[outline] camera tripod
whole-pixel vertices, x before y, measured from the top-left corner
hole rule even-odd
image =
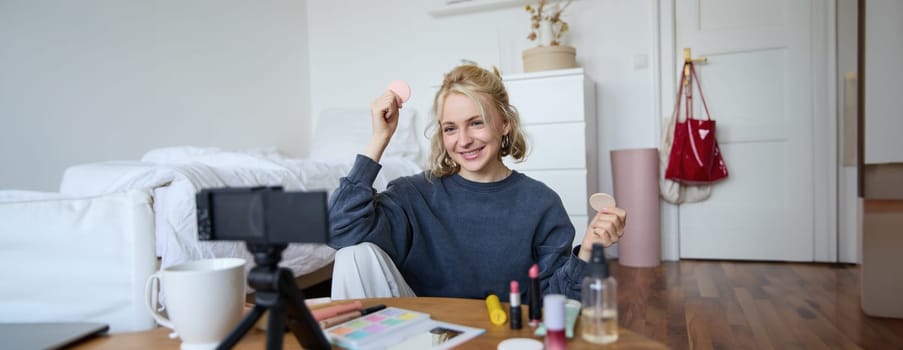
[[[247,279],[250,286],[255,289],[255,306],[227,336],[217,347],[217,350],[230,349],[245,335],[262,316],[267,309],[270,311],[266,337],[266,350],[280,350],[283,346],[284,331],[286,323],[301,346],[306,349],[331,349],[331,346],[304,302],[304,295],[296,286],[292,273],[289,269],[277,267],[286,244],[257,244],[246,242],[247,247],[254,257],[256,266],[251,269]]]

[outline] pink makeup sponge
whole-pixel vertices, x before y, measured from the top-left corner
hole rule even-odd
[[[411,89],[409,85],[405,82],[401,80],[395,80],[389,83],[388,89],[392,91],[399,96],[402,100],[402,102],[407,102],[411,95]]]

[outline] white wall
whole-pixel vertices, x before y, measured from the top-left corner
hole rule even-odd
[[[398,0],[373,1],[365,0],[311,0],[308,4],[311,80],[311,112],[315,114],[327,108],[339,106],[354,106],[366,108],[373,99],[385,91],[386,84],[395,78],[410,82],[414,93],[406,108],[414,107],[420,116],[427,116],[432,104],[431,87],[440,83],[444,73],[466,59],[475,61],[484,67],[498,66],[503,74],[522,73],[521,50],[536,45],[526,40],[530,24],[528,13],[520,6],[436,18],[427,14],[438,1]],[[577,62],[596,84],[597,117],[599,128],[599,160],[600,190],[612,192],[609,150],[621,148],[657,147],[654,110],[655,102],[652,51],[655,44],[652,39],[657,19],[653,12],[655,0],[637,1],[609,0],[582,0],[573,2],[564,17],[571,27],[570,43],[577,48]],[[647,67],[634,68],[635,58],[647,60]]]
[[[903,139],[900,134],[903,130],[903,116],[899,103],[903,97],[903,67],[899,64],[903,58],[903,41],[900,36],[903,32],[903,1],[895,0],[870,0],[865,3],[865,49],[864,58],[865,69],[863,80],[866,95],[864,103],[865,126],[864,135],[865,156],[864,164],[897,163],[903,162]]]
[[[57,190],[61,174],[67,166],[87,162],[120,159],[137,159],[150,148],[188,144],[236,149],[274,146],[293,155],[306,154],[310,132],[306,6],[304,1],[282,0],[256,1],[223,0],[215,1],[189,0],[173,1],[113,0],[0,0],[0,169],[0,189]]]

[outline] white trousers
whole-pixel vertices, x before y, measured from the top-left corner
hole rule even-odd
[[[360,244],[343,248],[337,251],[335,257],[331,296],[332,300],[386,297],[399,297],[416,296],[404,279],[392,260],[383,250],[373,243],[366,242]]]

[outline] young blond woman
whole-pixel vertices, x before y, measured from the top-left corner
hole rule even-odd
[[[371,103],[372,136],[367,149],[357,157],[352,169],[331,197],[329,211],[331,230],[330,245],[337,249],[332,291],[334,299],[397,296],[431,296],[481,298],[493,293],[505,299],[512,279],[526,287],[530,266],[539,264],[542,294],[559,293],[580,300],[580,284],[594,242],[609,246],[620,239],[626,220],[625,210],[608,207],[594,216],[580,245],[572,248],[575,230],[558,195],[544,184],[507,167],[501,159],[507,156],[519,161],[525,157],[527,149],[517,110],[509,104],[507,92],[498,71],[489,71],[474,65],[462,65],[448,72],[434,100],[435,132],[432,136],[429,171],[392,181],[385,191],[378,193],[371,187],[380,168],[379,161],[397,126],[401,98],[389,90]]]

